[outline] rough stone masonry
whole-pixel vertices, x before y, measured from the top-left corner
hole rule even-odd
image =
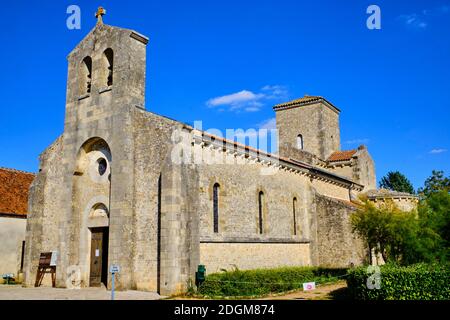
[[[105,285],[111,287],[110,265],[117,264],[122,268],[116,278],[117,288],[156,291],[166,296],[184,291],[193,283],[198,264],[205,264],[208,273],[236,268],[245,269],[287,266],[328,266],[341,267],[362,263],[366,255],[363,243],[350,232],[349,216],[356,209],[352,201],[360,192],[375,188],[375,168],[366,147],[348,151],[340,151],[339,109],[324,98],[307,96],[274,107],[279,138],[279,154],[271,154],[211,135],[187,125],[147,111],[145,107],[146,55],[147,38],[136,31],[105,25],[100,18],[98,23],[68,56],[68,76],[64,133],[40,155],[40,169],[30,189],[29,212],[26,237],[25,285],[34,286],[40,252],[58,251],[56,287],[67,287],[78,281],[84,287]],[[73,270],[78,270],[78,278],[73,278]]]

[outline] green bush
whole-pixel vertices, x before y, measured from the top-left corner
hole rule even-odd
[[[285,267],[274,269],[259,269],[242,271],[238,270],[208,275],[204,283],[198,289],[198,293],[205,296],[211,296],[215,297],[222,296],[258,296],[267,294],[284,292],[296,289],[302,288],[304,282],[310,282],[314,281],[318,283],[334,282],[346,275],[346,269],[310,267]]]
[[[364,300],[446,300],[450,299],[450,269],[448,265],[437,265],[418,264],[405,267],[390,265],[381,266],[380,270],[381,280],[381,284],[380,289],[367,289],[367,280],[370,275],[367,271],[367,266],[349,270],[347,277],[348,292],[351,299]]]

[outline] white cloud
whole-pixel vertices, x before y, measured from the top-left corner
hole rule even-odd
[[[271,118],[264,121],[259,124],[258,123],[258,128],[261,129],[265,129],[269,130],[276,129],[276,118]]]
[[[422,12],[424,16],[438,16],[450,13],[450,5],[442,5],[442,6],[431,9],[426,9]]]
[[[420,15],[413,13],[415,14],[403,15],[402,15],[398,18],[401,20],[409,27],[415,28],[418,29],[425,29],[427,26],[427,24]]]
[[[267,131],[271,130],[276,129],[276,118],[269,118],[256,125],[256,128],[252,128],[245,130],[247,131],[241,130],[235,132],[235,136],[239,138],[245,137],[252,138],[260,136],[258,137],[264,137],[266,136],[268,132]],[[260,131],[260,130],[264,130],[265,131]]]
[[[256,101],[261,98],[261,95],[256,94],[250,91],[244,90],[241,91],[236,93],[235,93],[218,97],[208,100],[207,105],[213,107],[227,105],[236,105],[244,103],[252,102]]]
[[[238,111],[242,110],[246,112],[254,112],[258,111],[268,103],[273,102],[280,101],[288,98],[288,90],[284,86],[276,85],[273,86],[267,85],[261,89],[261,92],[257,93],[247,90],[243,90],[238,92],[209,99],[206,103],[207,106],[212,108],[219,107],[227,107],[228,111]]]
[[[265,92],[266,92],[266,98],[273,99],[287,99],[289,95],[288,92],[287,88],[284,86],[279,85],[275,85],[271,86],[272,85],[265,85],[261,90]]]
[[[360,138],[358,139],[348,140],[343,143],[347,144],[365,144],[369,143],[370,139],[366,138]]]
[[[440,154],[448,151],[447,150],[447,149],[440,148],[438,149],[433,149],[428,153],[433,154]]]
[[[426,29],[428,25],[428,20],[432,18],[432,17],[436,17],[444,15],[450,13],[450,5],[442,5],[442,6],[429,9],[425,9],[419,14],[416,13],[400,15],[399,18],[401,20],[405,23],[407,27],[418,29]]]

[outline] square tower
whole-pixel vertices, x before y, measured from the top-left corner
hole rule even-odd
[[[324,98],[317,96],[305,96],[302,98],[278,105],[273,108],[276,113],[276,126],[278,130],[279,140],[279,150],[280,156],[298,159],[300,154],[304,151],[308,152],[325,161],[333,152],[340,150],[340,140],[339,117],[340,110]]]

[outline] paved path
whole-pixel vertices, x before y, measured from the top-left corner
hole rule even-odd
[[[39,288],[24,288],[18,285],[0,285],[0,300],[111,300],[111,291],[108,291],[104,288],[85,288],[77,290],[41,287]],[[162,298],[156,293],[131,290],[129,291],[119,291],[115,293],[115,300],[156,300]]]

